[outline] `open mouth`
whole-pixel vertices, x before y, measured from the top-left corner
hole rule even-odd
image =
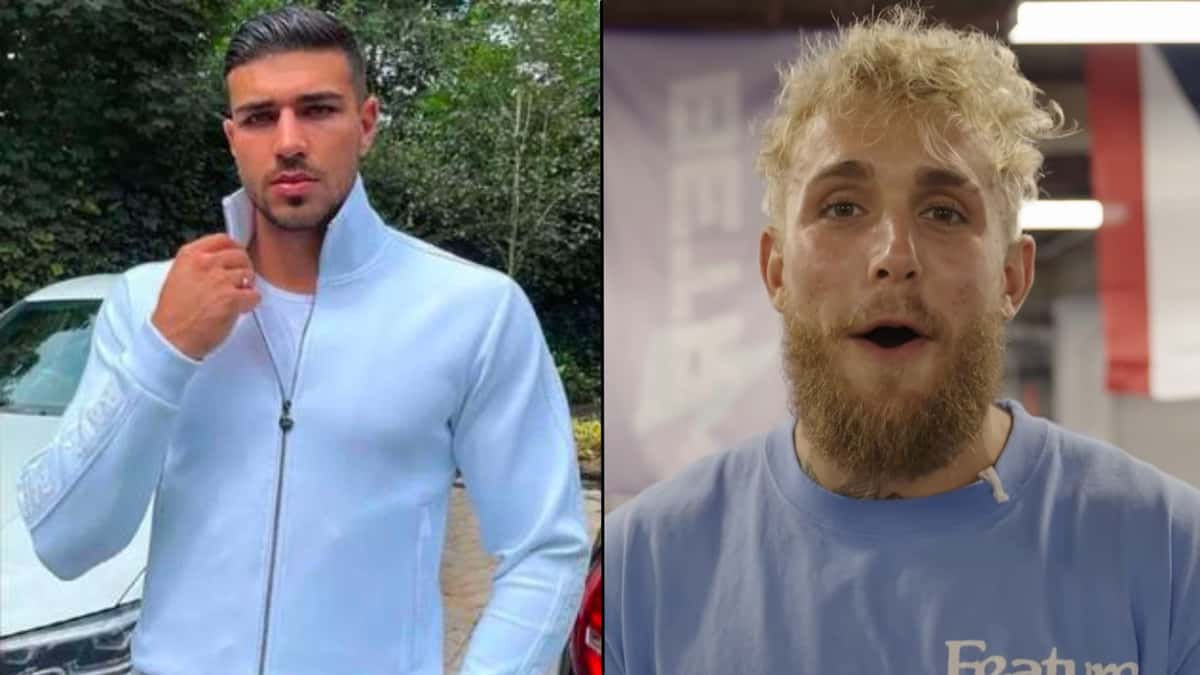
[[[898,348],[923,337],[920,333],[907,326],[899,325],[882,325],[855,336],[866,340],[880,347],[887,349]]]

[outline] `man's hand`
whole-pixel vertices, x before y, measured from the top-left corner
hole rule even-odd
[[[205,236],[186,244],[180,248],[168,273],[151,320],[162,336],[183,353],[197,361],[204,358],[227,338],[239,314],[252,311],[262,299],[254,285],[254,272],[248,253],[226,233]]]

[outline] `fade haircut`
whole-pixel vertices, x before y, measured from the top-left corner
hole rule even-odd
[[[225,56],[224,73],[226,78],[234,68],[265,56],[291,51],[336,49],[342,51],[349,64],[353,86],[359,103],[366,98],[366,83],[364,59],[352,32],[333,16],[324,12],[304,7],[286,6],[254,17],[243,23],[232,37]]]
[[[1038,103],[1042,92],[1018,71],[1015,54],[999,40],[974,30],[957,30],[941,25],[928,25],[920,7],[897,4],[877,16],[839,29],[833,38],[815,41],[804,54],[781,71],[782,89],[764,126],[756,167],[768,184],[762,205],[769,227],[778,237],[787,235],[783,224],[789,179],[800,161],[797,152],[813,118],[826,113],[832,118],[852,117],[885,122],[897,114],[915,121],[923,145],[931,155],[952,165],[961,164],[961,158],[945,139],[947,124],[980,143],[999,189],[1000,215],[1009,242],[1019,237],[1018,214],[1022,201],[1036,199],[1044,159],[1036,143],[1072,133],[1064,128],[1062,111],[1056,102]]]

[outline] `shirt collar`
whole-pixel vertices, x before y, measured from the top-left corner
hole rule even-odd
[[[356,175],[355,181],[343,204],[329,223],[320,255],[318,271],[318,287],[346,281],[382,253],[387,228],[369,203],[361,175]],[[242,246],[247,246],[252,237],[254,225],[254,208],[243,187],[225,197],[222,202],[227,233]]]
[[[1048,443],[1049,422],[1031,415],[1015,400],[996,402],[1013,416],[1013,426],[994,468],[1010,500],[1002,503],[996,499],[991,485],[980,479],[960,488],[927,497],[890,500],[882,499],[855,499],[831,492],[817,483],[802,470],[796,455],[794,439],[795,419],[789,417],[768,435],[766,443],[767,465],[783,497],[797,509],[808,514],[814,523],[839,533],[888,538],[911,537],[921,534],[943,534],[951,528],[991,517],[999,517],[1016,507]]]

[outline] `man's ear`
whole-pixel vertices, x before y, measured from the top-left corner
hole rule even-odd
[[[1036,250],[1036,241],[1030,236],[1024,233],[1015,241],[1009,244],[1004,263],[1004,297],[1002,306],[1005,318],[1009,320],[1014,318],[1030,292],[1034,281]]]
[[[782,241],[777,238],[777,234],[769,225],[764,228],[760,238],[760,273],[771,303],[776,310],[782,312],[784,308],[783,263]]]
[[[381,106],[378,98],[372,95],[367,97],[360,106],[360,118],[362,126],[362,133],[359,151],[360,158],[366,155],[373,143],[378,130],[378,122]]]
[[[236,130],[235,125],[232,119],[227,118],[222,121],[222,126],[230,152],[236,159],[236,152],[234,144],[234,135]]]

